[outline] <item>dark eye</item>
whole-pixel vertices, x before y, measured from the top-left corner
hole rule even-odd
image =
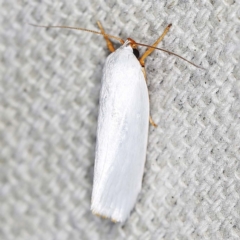
[[[135,49],[134,47],[133,52],[133,53],[138,60],[139,57],[139,53],[138,49]]]

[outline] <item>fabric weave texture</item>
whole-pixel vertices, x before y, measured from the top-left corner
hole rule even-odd
[[[0,11],[1,34],[0,49],[1,62],[0,69],[0,239],[8,240],[69,239],[182,239],[240,239],[240,66],[240,4],[238,0],[187,1],[183,0],[144,1],[136,0],[130,2],[122,0],[107,1],[24,1],[2,0]],[[101,83],[101,72],[108,52],[103,36],[72,30],[35,28],[28,23],[47,25],[66,25],[98,30],[96,21],[100,20],[107,33],[118,36],[125,39],[129,37],[141,43],[152,44],[170,22],[174,25],[159,46],[174,52],[207,69],[198,69],[175,57],[157,50],[146,60],[146,68],[150,98],[151,115],[158,127],[149,126],[149,140],[142,191],[130,217],[125,224],[114,224],[108,220],[99,218],[91,214],[90,208],[93,174],[99,94]],[[144,52],[145,48],[141,46],[140,53]]]

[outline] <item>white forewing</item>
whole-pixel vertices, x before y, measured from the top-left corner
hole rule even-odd
[[[98,123],[96,154],[94,172],[94,181],[92,197],[92,204],[91,208],[94,213],[110,218],[115,221],[124,222],[129,215],[135,203],[141,188],[146,152],[148,134],[149,118],[149,103],[148,92],[145,79],[139,62],[134,55],[131,47],[125,44],[107,57],[103,72]]]

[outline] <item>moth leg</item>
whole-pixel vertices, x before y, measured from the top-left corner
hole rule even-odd
[[[152,126],[157,127],[158,126],[153,120],[151,116],[149,116],[149,121]]]
[[[152,118],[153,117],[149,116],[149,121],[152,126],[157,127],[157,123],[156,125]],[[147,80],[145,68],[143,67],[142,66],[142,71],[147,85]]]
[[[144,67],[141,68],[143,69],[141,69],[143,73],[146,83],[147,83],[147,79],[146,72]]]
[[[148,57],[154,50],[154,48],[148,48],[145,52],[141,57],[139,60],[140,63],[142,67],[142,71],[144,75],[146,83],[147,83],[146,72],[144,68],[144,62],[147,56]],[[168,32],[169,30],[172,25],[173,24],[169,24],[165,29],[161,36],[157,39],[153,45],[151,45],[152,47],[156,47],[163,39]],[[149,116],[149,120],[151,125],[155,127],[157,127],[157,124],[155,123],[151,117],[152,116]]]
[[[159,37],[153,45],[150,46],[155,47],[163,40],[163,39],[168,32],[170,28],[172,25],[173,24],[169,24],[165,29],[161,36]],[[148,48],[145,52],[141,57],[139,60],[139,61],[142,67],[143,65],[144,67],[144,62],[147,56],[148,57],[154,50],[154,48]]]
[[[115,50],[115,49],[112,43],[109,39],[105,34],[105,32],[100,22],[99,21],[97,22],[99,29],[100,27],[101,32],[103,35],[106,41],[107,46],[110,52],[114,52]]]

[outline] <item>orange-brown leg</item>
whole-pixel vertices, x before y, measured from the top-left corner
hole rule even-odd
[[[100,22],[99,21],[97,22],[99,29],[100,27],[101,32],[103,35],[106,41],[107,46],[110,51],[110,52],[114,52],[115,50],[115,49],[112,43],[109,39],[105,34],[105,32]]]
[[[157,125],[153,120],[150,115],[149,117],[149,121],[152,126],[157,127]],[[142,71],[147,85],[147,81],[145,69],[146,68],[142,67]]]
[[[169,24],[165,29],[163,33],[156,41],[153,45],[150,46],[155,47],[163,40],[163,39],[168,32],[170,28],[172,25],[173,24]],[[143,54],[139,60],[139,61],[142,67],[143,65],[144,67],[144,62],[147,56],[148,57],[154,50],[154,48],[148,48],[144,54]]]
[[[149,121],[150,123],[153,127],[157,127],[158,126],[153,120],[151,116],[149,116]]]
[[[143,54],[139,60],[140,63],[143,68],[142,69],[146,82],[147,82],[145,69],[144,68],[144,62],[147,56],[148,57],[154,50],[154,48],[148,48],[144,54]],[[163,33],[155,42],[152,46],[152,47],[156,47],[163,39],[166,34],[167,34],[169,30],[172,25],[173,24],[169,24],[165,29]],[[149,120],[151,125],[155,127],[157,127],[157,124],[155,123],[151,117],[152,116],[149,116]]]

